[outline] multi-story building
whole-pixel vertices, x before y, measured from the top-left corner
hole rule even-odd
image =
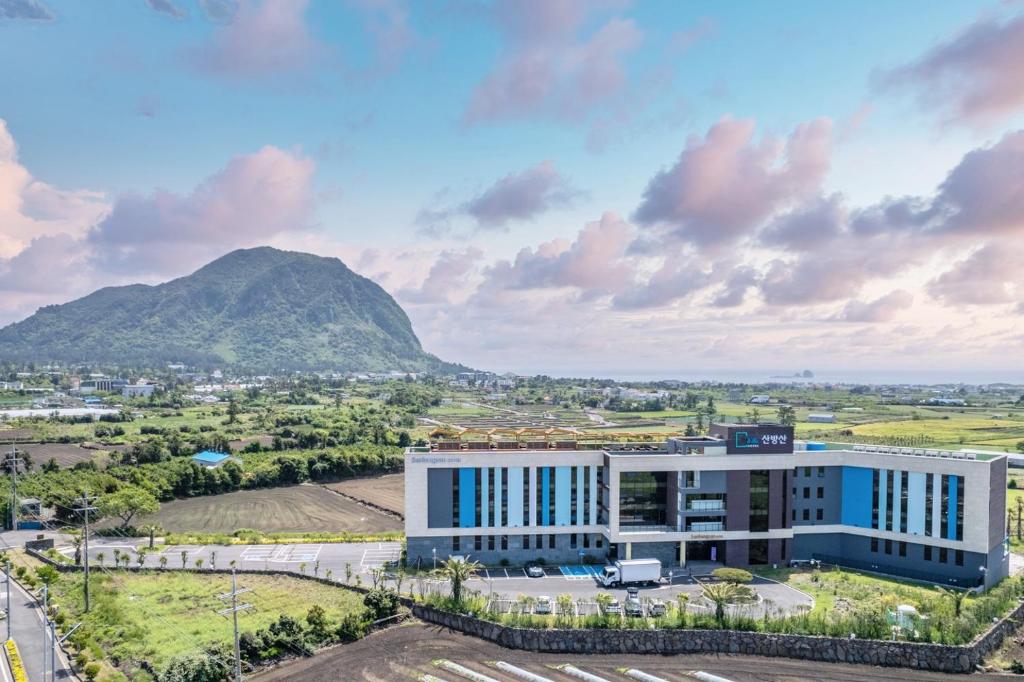
[[[1008,548],[1005,535],[1006,457],[1000,454],[794,442],[792,426],[715,424],[707,437],[672,437],[663,443],[583,444],[563,439],[555,441],[449,443],[407,450],[405,460],[406,531],[409,561],[424,564],[453,555],[467,555],[486,564],[522,564],[542,557],[548,564],[623,558],[659,557],[667,568],[710,562],[733,566],[784,563],[794,559],[810,559],[964,587],[994,584],[1008,574]]]

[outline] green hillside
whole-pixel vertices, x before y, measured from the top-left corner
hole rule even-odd
[[[444,363],[424,352],[405,312],[388,293],[374,282],[351,271],[338,259],[263,247],[233,251],[187,276],[157,286],[137,285],[105,288],[69,303],[44,307],[27,319],[0,329],[0,359],[42,362],[98,362],[154,366],[175,360],[203,366],[218,365],[258,371],[325,369],[372,371],[392,369],[415,370],[439,369]]]

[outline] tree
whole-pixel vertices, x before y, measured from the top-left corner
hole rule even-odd
[[[127,485],[101,498],[98,504],[100,512],[105,516],[115,516],[121,519],[121,529],[127,528],[135,517],[153,514],[159,511],[160,505],[156,497],[148,491],[138,486]]]
[[[785,426],[793,426],[796,422],[796,416],[795,409],[789,405],[780,405],[777,412],[777,419],[779,423]]]
[[[105,558],[106,556],[104,552],[101,552],[97,553],[97,560],[101,568],[103,567]]]
[[[1016,447],[1016,449],[1020,452],[1024,453],[1024,440],[1017,442]]]
[[[465,582],[472,577],[473,574],[483,566],[479,563],[469,561],[468,558],[464,560],[450,557],[442,563],[438,570],[440,576],[448,581],[451,586],[452,598],[456,604],[461,604],[462,600],[462,589]]]
[[[228,424],[233,424],[238,422],[239,407],[233,396],[229,400],[227,408],[228,418]]]
[[[162,530],[160,526],[155,524],[147,524],[142,527],[142,531],[148,535],[149,539],[149,549],[154,549],[155,534]]]
[[[685,626],[686,618],[686,609],[690,597],[686,592],[680,592],[676,597],[679,609],[679,623],[681,627]]]
[[[73,533],[70,537],[71,543],[74,550],[74,561],[75,565],[80,565],[82,558],[83,537],[81,533]]]
[[[167,556],[163,555],[162,554],[159,558],[159,562],[161,569],[165,569],[168,562],[168,560]]]
[[[58,579],[59,574],[56,568],[48,564],[45,564],[36,569],[36,574],[39,579],[44,585],[49,586]]]
[[[955,617],[958,618],[961,616],[963,605],[966,599],[970,595],[970,590],[960,590],[948,589],[941,587],[937,587],[940,593],[950,601],[953,607]]]
[[[717,583],[702,585],[703,596],[715,605],[715,618],[720,626],[724,623],[725,615],[725,606],[735,601],[739,598],[741,589],[738,584],[729,582]]]
[[[182,565],[183,570],[187,567],[188,550],[181,550],[180,554]]]
[[[364,598],[364,605],[368,608],[371,613],[373,621],[393,615],[397,612],[399,604],[398,594],[392,590],[386,589],[373,589],[368,592]]]

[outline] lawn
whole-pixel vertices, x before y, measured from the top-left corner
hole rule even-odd
[[[403,529],[402,521],[364,506],[317,485],[308,484],[236,492],[175,500],[163,504],[157,514],[146,518],[146,522],[156,523],[171,532],[231,533],[240,528],[249,528],[269,533],[344,532],[359,534],[372,534]]]
[[[921,611],[925,605],[933,604],[939,594],[933,587],[901,581],[897,579],[845,570],[827,570],[811,571],[800,569],[758,569],[754,571],[759,575],[783,583],[810,595],[816,600],[812,613],[828,613],[836,610],[836,599],[845,600],[851,605],[875,598],[893,602],[892,609],[897,604],[912,604]]]
[[[230,643],[232,639],[232,622],[217,613],[226,606],[217,596],[231,591],[231,579],[229,575],[199,574],[178,571],[138,573],[106,570],[91,574],[92,610],[87,614],[82,613],[82,577],[80,573],[62,574],[51,588],[55,601],[67,614],[69,622],[83,621],[87,647],[93,659],[104,659],[135,679],[152,679],[136,668],[142,660],[159,669],[172,657],[198,652],[209,645]],[[250,589],[240,598],[254,607],[239,618],[240,629],[247,633],[266,627],[284,614],[302,621],[313,604],[321,605],[330,620],[336,622],[349,613],[363,613],[362,595],[346,589],[291,577],[243,574],[238,577],[238,586]],[[34,560],[23,558],[20,563],[36,564]]]

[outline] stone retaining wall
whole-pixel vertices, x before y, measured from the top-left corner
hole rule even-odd
[[[468,616],[455,614],[420,605],[413,606],[413,614],[422,620],[487,640],[508,648],[547,653],[602,654],[738,654],[909,668],[955,673],[971,673],[986,655],[998,647],[1006,634],[1015,630],[1024,618],[1024,603],[969,645],[955,646],[892,641],[862,640],[827,637],[719,630],[552,630],[514,628]]]

